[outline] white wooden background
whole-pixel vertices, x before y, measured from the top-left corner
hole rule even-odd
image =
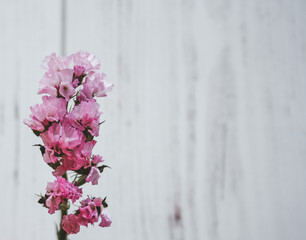
[[[139,0],[0,0],[0,50],[1,88],[0,101],[0,142],[1,162],[0,185],[0,240],[28,240],[55,239],[55,223],[60,216],[48,214],[37,202],[36,193],[45,192],[46,181],[54,181],[50,170],[43,161],[37,148],[30,145],[40,142],[22,122],[30,113],[29,107],[39,102],[41,96],[36,96],[39,81],[43,73],[39,66],[43,57],[51,53],[70,54],[82,49],[94,53],[102,62],[103,70],[115,84],[114,92],[100,101],[106,122],[102,127],[98,145],[94,152],[102,154],[112,169],[105,172],[99,187],[85,187],[84,192],[108,197],[113,224],[108,230],[96,227],[82,228],[80,233],[70,239],[150,240],[306,240],[306,4],[305,0]]]

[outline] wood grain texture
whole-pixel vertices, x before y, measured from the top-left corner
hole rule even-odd
[[[298,240],[306,238],[306,191],[305,186],[306,156],[306,27],[306,3],[301,0],[290,1],[194,0],[142,0],[87,0],[37,1],[31,0],[26,3],[20,1],[0,2],[1,9],[6,9],[0,17],[0,28],[3,36],[0,40],[2,56],[0,64],[6,76],[0,81],[4,94],[0,95],[0,149],[4,154],[5,168],[0,180],[3,196],[0,201],[2,239],[43,239],[55,239],[53,223],[58,216],[50,217],[46,210],[37,205],[34,193],[44,190],[47,181],[52,179],[49,169],[44,165],[37,149],[31,147],[37,140],[22,123],[22,118],[27,117],[30,106],[40,100],[35,94],[42,73],[37,67],[44,56],[52,52],[70,54],[81,49],[94,53],[102,62],[102,69],[115,84],[114,91],[106,98],[100,100],[104,123],[94,152],[102,154],[112,169],[104,172],[100,186],[83,188],[85,193],[108,197],[113,223],[109,230],[97,227],[82,228],[80,233],[70,239],[114,239],[225,240]]]
[[[0,98],[1,111],[0,150],[2,154],[1,159],[2,164],[0,178],[1,195],[0,208],[1,218],[0,222],[0,240],[35,239],[54,239],[56,216],[48,216],[43,208],[37,206],[38,197],[34,195],[45,191],[47,181],[52,179],[49,169],[42,161],[40,152],[31,145],[38,143],[38,138],[34,136],[22,122],[24,118],[29,116],[29,106],[40,102],[40,97],[36,96],[38,83],[43,73],[39,68],[42,59],[48,54],[60,51],[60,34],[58,30],[61,26],[60,9],[60,0],[44,2],[34,0],[26,1],[0,1],[1,14],[0,19],[0,30],[1,34],[0,43],[1,55],[0,62],[2,74],[0,83],[2,92]]]

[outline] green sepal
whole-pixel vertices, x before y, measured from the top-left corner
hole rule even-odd
[[[39,144],[35,144],[32,146],[39,146],[40,148],[41,154],[44,155],[45,151],[45,147],[43,145]]]
[[[99,167],[98,168],[101,174],[103,172],[104,168],[112,168],[106,165],[103,165]]]
[[[82,175],[82,177],[81,175],[76,183],[77,186],[80,186],[86,183],[86,179],[87,175]]]
[[[83,132],[86,138],[86,141],[84,142],[92,141],[94,138],[95,137],[91,135],[88,131],[88,129],[84,130]]]
[[[102,204],[105,209],[106,207],[107,209],[108,205],[106,202],[106,197],[102,200]]]
[[[41,132],[36,130],[32,129],[33,133],[37,136],[39,136]]]
[[[57,167],[60,166],[60,162],[55,162],[57,163],[48,163],[48,164],[52,169],[56,170]]]

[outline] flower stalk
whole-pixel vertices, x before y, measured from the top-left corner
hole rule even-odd
[[[68,213],[67,209],[61,209],[61,214],[60,225],[59,230],[57,234],[58,236],[58,240],[67,240],[67,233],[62,227],[63,217]]]
[[[86,226],[101,221],[99,227],[110,227],[111,221],[105,210],[107,206],[105,199],[94,197],[78,200],[84,195],[81,187],[87,183],[97,185],[102,172],[106,165],[100,165],[104,161],[101,155],[93,154],[93,149],[96,143],[95,137],[99,136],[100,120],[101,113],[99,110],[100,106],[95,97],[104,97],[113,89],[113,84],[108,82],[104,73],[97,72],[101,65],[94,55],[84,52],[79,52],[69,56],[57,57],[54,53],[44,59],[42,66],[46,71],[39,84],[38,94],[43,94],[42,103],[31,107],[31,114],[29,119],[25,119],[24,123],[31,128],[34,134],[41,138],[42,142],[33,146],[39,146],[44,162],[52,168],[52,173],[56,180],[47,184],[46,193],[40,196],[38,202],[48,209],[48,214],[53,214],[59,210],[61,214],[60,223],[57,234],[59,240],[66,240],[69,234],[77,234],[80,230],[80,226]],[[78,209],[69,214],[70,202],[74,203],[79,200]]]

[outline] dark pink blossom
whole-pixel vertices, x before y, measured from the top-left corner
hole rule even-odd
[[[61,164],[53,173],[54,176],[59,176],[63,175],[66,171],[71,170],[78,170],[83,167],[85,169],[91,166],[90,158],[92,154],[92,150],[96,142],[95,140],[86,142],[85,141],[85,140],[82,142],[70,152],[70,151],[67,152],[68,154],[62,156],[62,159],[60,160]]]
[[[77,129],[71,126],[69,123],[65,121],[61,125],[58,123],[54,123],[50,126],[48,130],[40,134],[44,144],[48,149],[52,149],[56,154],[70,154],[72,150],[83,142],[84,142],[85,138],[82,132],[81,132]]]
[[[71,214],[63,216],[62,224],[62,228],[68,233],[66,234],[75,234],[79,232],[80,230],[80,226],[78,217],[74,214]]]
[[[79,77],[85,73],[86,68],[85,67],[76,65],[75,67],[74,65],[74,69],[75,77]]]
[[[109,227],[111,225],[112,221],[110,217],[103,211],[101,215],[101,223],[98,225],[101,227]]]
[[[80,212],[78,216],[79,218],[79,222],[81,225],[88,226],[88,223],[92,224],[98,221],[99,215],[98,209],[97,209],[98,207],[101,212],[102,202],[101,198],[97,198],[93,199],[88,198],[82,201],[81,202],[81,207],[79,208],[79,212]]]
[[[101,158],[103,157],[99,155],[94,155],[92,162],[93,164],[97,165],[99,163],[105,161]]]
[[[82,196],[82,189],[79,188],[65,179],[61,177],[57,177],[57,180],[53,182],[49,182],[47,186],[47,192],[46,194],[48,197],[46,201],[46,205],[49,209],[48,213],[52,214],[59,208],[59,204],[63,201],[70,199],[74,202]]]
[[[54,154],[54,150],[47,148],[45,148],[45,153],[43,154],[43,158],[46,163],[56,163],[58,160],[58,156],[57,158]]]
[[[85,169],[91,166],[90,159],[91,158],[86,158],[83,156],[73,151],[71,155],[64,155],[61,160],[61,164],[62,163],[53,173],[54,176],[59,176],[63,175],[66,171],[71,170],[78,170],[83,167]]]

